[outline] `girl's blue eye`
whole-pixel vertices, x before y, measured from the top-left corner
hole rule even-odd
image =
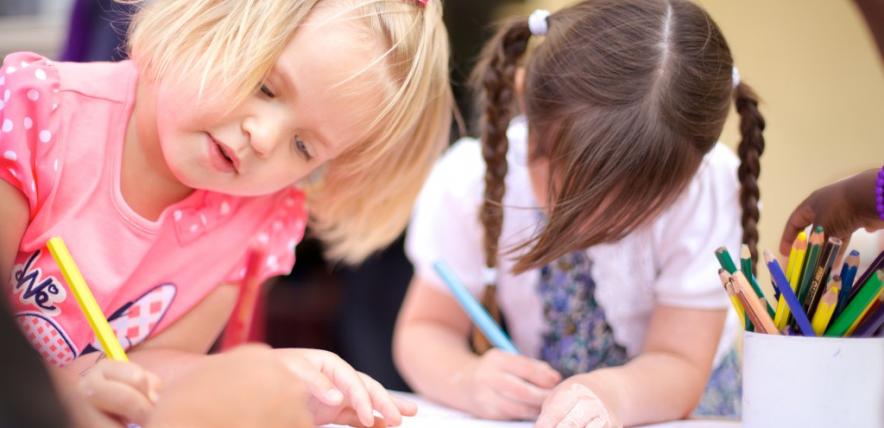
[[[270,98],[275,98],[275,94],[271,91],[267,85],[262,83],[259,89],[265,95]]]
[[[297,136],[295,136],[294,143],[295,147],[307,161],[311,161],[312,157],[306,145],[306,143]]]

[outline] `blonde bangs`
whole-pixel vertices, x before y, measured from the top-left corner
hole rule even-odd
[[[448,36],[442,21],[441,0],[432,0],[424,7],[415,0],[326,0],[352,3],[356,19],[364,20],[371,39],[379,41],[384,50],[377,62],[382,69],[384,104],[365,127],[362,142],[328,163],[321,181],[307,188],[312,231],[327,244],[329,258],[355,264],[393,240],[405,229],[414,201],[435,161],[447,145],[453,109],[453,98],[449,83],[449,57]],[[175,82],[198,85],[200,96],[223,96],[236,106],[252,93],[269,72],[298,27],[321,0],[156,0],[148,3],[133,18],[129,38],[130,54],[146,79],[171,79]]]
[[[450,88],[448,35],[442,22],[441,3],[437,0],[421,8],[407,0],[378,0],[358,3],[359,15],[368,19],[370,31],[383,37],[387,44],[383,58],[392,84],[385,104],[367,129],[365,142],[330,162],[322,183],[309,192],[313,230],[328,245],[327,256],[350,263],[356,263],[393,241],[405,228],[414,202],[435,161],[447,145],[453,108],[453,98]]]
[[[129,36],[129,54],[138,65],[143,75],[150,80],[170,79],[175,83],[195,84],[199,89],[199,96],[205,96],[207,88],[212,87],[211,96],[224,96],[235,106],[251,94],[270,70],[296,29],[318,0],[248,0],[159,0],[146,3],[133,18]]]

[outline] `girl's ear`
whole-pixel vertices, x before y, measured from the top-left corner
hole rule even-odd
[[[525,75],[526,71],[524,67],[519,67],[516,69],[514,82],[516,94],[518,105],[520,112],[524,114],[526,110],[525,107],[524,86],[525,84]]]

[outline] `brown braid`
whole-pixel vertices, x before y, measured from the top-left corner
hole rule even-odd
[[[505,24],[485,49],[473,77],[478,84],[482,96],[481,101],[484,108],[481,122],[482,136],[482,153],[486,164],[484,200],[479,216],[484,229],[484,251],[487,268],[497,269],[498,244],[501,233],[503,220],[503,211],[502,202],[505,191],[505,179],[507,172],[507,160],[508,142],[506,133],[516,105],[515,77],[519,59],[525,52],[531,35],[525,19]],[[496,320],[500,321],[500,314],[496,299],[496,283],[487,283],[481,302]],[[477,329],[473,331],[473,346],[476,351],[482,353],[491,347],[488,341]]]
[[[740,116],[740,123],[741,141],[738,147],[738,152],[741,162],[738,172],[738,176],[741,184],[740,197],[740,202],[742,210],[741,221],[743,231],[742,240],[749,248],[752,256],[753,274],[758,258],[757,244],[759,239],[758,224],[760,215],[758,204],[760,197],[759,187],[757,181],[761,171],[760,159],[765,147],[763,132],[765,128],[765,121],[758,109],[758,97],[748,85],[740,83],[735,90],[736,109]]]

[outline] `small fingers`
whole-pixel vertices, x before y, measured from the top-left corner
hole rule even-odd
[[[101,369],[90,372],[91,375],[103,376],[106,380],[117,382],[128,385],[150,399],[154,405],[158,399],[158,390],[160,381],[158,377],[144,369],[138,365],[132,363],[109,360],[103,360],[99,363]]]
[[[344,397],[343,393],[337,388],[328,377],[310,363],[306,359],[283,355],[279,358],[285,366],[297,377],[303,381],[308,391],[322,403],[332,405],[338,405],[343,401]]]
[[[496,405],[497,413],[499,419],[506,419],[525,420],[536,419],[540,413],[541,409],[539,405],[532,405],[509,399],[505,397],[500,397],[500,399]]]
[[[350,406],[355,410],[361,423],[366,426],[372,426],[374,423],[374,418],[372,402],[368,389],[356,371],[348,364],[335,354],[327,352],[321,354],[322,363],[322,369],[323,373],[327,374],[337,388],[344,393],[349,402]]]
[[[153,405],[146,395],[128,383],[107,380],[101,376],[88,376],[81,379],[79,383],[79,388],[81,392],[95,408],[105,413],[121,417],[131,422],[142,424],[146,421]]]
[[[334,422],[339,425],[345,425],[360,428],[384,428],[387,426],[385,422],[382,418],[375,417],[371,425],[364,425],[354,410],[350,408],[342,410]]]
[[[587,424],[586,428],[610,428],[611,426],[610,422],[605,418],[601,417],[598,417],[594,419],[588,424]]]
[[[510,399],[537,407],[541,406],[552,391],[548,389],[542,389],[528,382],[521,378],[509,373],[503,373],[496,383],[495,381],[495,386],[500,394]]]
[[[586,397],[580,397],[560,422],[556,426],[556,428],[582,428],[595,425],[595,422],[601,419],[601,414],[600,410],[594,401]]]
[[[497,350],[493,350],[488,352],[495,352],[489,357],[500,361],[500,365],[504,370],[530,382],[535,385],[541,388],[552,388],[561,381],[561,375],[545,362],[523,356],[510,354]]]
[[[787,221],[782,234],[779,249],[782,255],[789,255],[792,244],[800,231],[813,223],[815,216],[813,209],[808,204],[806,199],[792,213]]]
[[[402,415],[392,395],[376,380],[363,373],[359,373],[360,378],[368,390],[373,407],[383,415],[384,422],[389,426],[397,426],[401,424],[402,420]]]
[[[556,428],[559,422],[565,418],[577,401],[577,397],[573,394],[567,393],[563,393],[552,396],[548,402],[544,404],[536,423],[535,428]]]
[[[404,416],[415,416],[418,411],[418,405],[414,402],[396,395],[392,395],[392,398],[400,412]]]

